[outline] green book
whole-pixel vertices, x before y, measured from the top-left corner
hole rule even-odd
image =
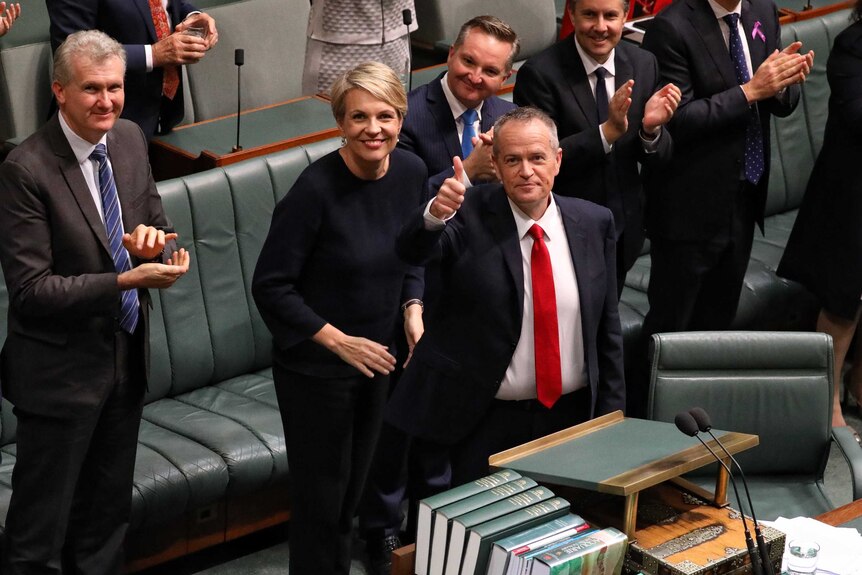
[[[437,509],[433,519],[433,527],[431,541],[431,550],[430,563],[428,571],[429,575],[443,575],[445,568],[450,530],[454,518],[476,510],[537,486],[533,479],[522,477]]]
[[[564,499],[555,497],[477,525],[470,530],[465,549],[460,571],[460,575],[485,575],[491,548],[494,542],[552,519],[563,516],[569,512],[569,503]]]
[[[532,564],[531,575],[621,575],[627,543],[626,535],[614,528],[608,528],[590,534],[537,556]]]
[[[519,573],[519,557],[528,552],[553,542],[567,538],[572,535],[589,527],[579,515],[569,514],[560,518],[549,521],[527,530],[502,539],[494,543],[489,560],[488,573],[496,575],[514,575]]]
[[[467,540],[468,531],[475,526],[524,508],[553,497],[553,492],[548,488],[539,486],[512,496],[498,502],[465,514],[453,519],[451,527],[446,560],[445,575],[459,575],[463,554]]]
[[[432,523],[433,516],[436,510],[454,502],[498,486],[521,477],[519,473],[508,469],[504,469],[495,473],[477,480],[456,487],[427,498],[420,501],[418,506],[415,574],[420,575],[428,575],[431,545]]]
[[[530,575],[532,568],[532,563],[537,556],[547,552],[550,552],[560,546],[569,544],[579,538],[582,538],[595,532],[599,531],[599,529],[590,527],[584,531],[573,534],[567,537],[554,542],[550,542],[544,546],[528,552],[518,557],[518,569],[514,575]]]

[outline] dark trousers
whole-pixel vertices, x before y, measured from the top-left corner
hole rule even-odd
[[[66,418],[47,417],[17,409],[17,458],[12,477],[13,492],[6,523],[5,573],[9,575],[65,574],[70,575],[108,575],[121,573],[123,562],[123,546],[130,515],[134,466],[144,387],[142,353],[129,351],[142,349],[139,344],[132,344],[130,335],[118,334],[115,385],[101,406],[86,415]]]
[[[275,365],[273,371],[279,407],[284,427],[291,480],[290,575],[349,575],[353,517],[359,503],[379,432],[388,388],[388,377],[378,375],[371,379],[361,375],[349,378],[321,378],[294,373]]]
[[[403,521],[402,502],[409,496],[410,506],[407,529],[408,537],[415,537],[416,507],[417,501],[450,488],[451,477],[448,448],[441,448],[420,438],[413,438],[397,428],[384,423],[360,508],[360,527],[368,538],[379,538],[399,534]]]
[[[627,391],[627,414],[635,417],[644,416],[648,394],[648,347],[652,335],[658,333],[703,330],[725,330],[730,328],[735,316],[751,251],[757,211],[755,190],[748,183],[741,183],[735,197],[735,204],[725,232],[708,241],[681,241],[656,238],[651,240],[651,259],[650,282],[648,291],[649,309],[644,321],[639,360],[638,377],[632,379]]]
[[[590,418],[590,407],[591,397],[589,388],[584,388],[562,396],[550,410],[536,400],[508,401],[495,399],[476,427],[467,437],[452,448],[452,486],[458,486],[489,474],[488,460],[491,455],[586,421]]]

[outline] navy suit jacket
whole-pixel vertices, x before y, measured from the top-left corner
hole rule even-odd
[[[411,91],[408,97],[408,112],[401,131],[398,146],[419,156],[425,163],[428,169],[429,177],[428,182],[429,198],[434,196],[445,179],[454,176],[452,164],[453,157],[462,155],[460,142],[456,124],[441,84],[443,74],[433,81]],[[499,117],[517,106],[496,96],[491,96],[483,102],[480,125],[482,132],[488,131]]]
[[[148,139],[155,134],[161,111],[163,75],[161,67],[146,72],[145,45],[155,44],[157,38],[148,0],[46,0],[49,15],[52,50],[56,50],[69,34],[81,30],[98,29],[108,34],[124,46],[127,56],[127,67],[125,81],[125,105],[122,116],[140,125]],[[162,132],[167,131],[182,120],[184,112],[182,81],[174,98],[167,107],[162,118]],[[183,0],[169,0],[168,8],[172,28],[178,24],[191,12],[197,9]]]
[[[560,194],[583,198],[608,207],[613,211],[618,236],[624,232],[623,259],[627,270],[640,254],[644,239],[643,224],[644,195],[639,164],[647,171],[667,161],[672,156],[673,146],[669,131],[664,129],[655,152],[647,155],[638,133],[646,103],[660,85],[658,65],[654,55],[624,41],[616,46],[614,60],[616,89],[631,79],[635,79],[631,106],[628,113],[629,129],[613,146],[610,153],[605,153],[599,132],[595,98],[573,38],[568,37],[529,59],[519,70],[514,93],[514,101],[520,105],[533,105],[548,113],[557,123],[563,155],[561,170],[554,187]]]
[[[507,369],[520,336],[524,296],[524,278],[519,240],[512,212],[501,184],[489,184],[472,188],[457,215],[440,231],[424,230],[423,207],[417,210],[399,234],[397,249],[404,260],[415,265],[432,259],[439,264],[443,284],[440,300],[430,312],[424,333],[387,406],[386,419],[409,434],[443,443],[454,443],[464,438],[478,422],[492,402]],[[614,224],[608,209],[579,199],[554,196],[561,210],[575,269],[579,292],[587,378],[592,394],[591,417],[625,408],[622,342],[616,291]]]
[[[719,24],[707,0],[676,0],[655,18],[645,36],[643,46],[655,54],[660,65],[662,80],[676,84],[682,92],[682,99],[669,127],[674,136],[675,150],[673,158],[659,174],[661,184],[650,188],[647,206],[647,229],[652,236],[679,241],[703,241],[727,232],[743,168],[746,134],[750,116],[750,108],[740,87]],[[742,0],[741,19],[750,51],[752,70],[756,71],[769,54],[782,47],[776,8],[772,0]],[[793,111],[800,97],[799,85],[792,85],[781,95],[757,103],[763,137],[766,169],[756,188],[759,213],[757,219],[761,229],[768,185],[770,154],[770,115],[787,116]],[[757,23],[762,36],[753,31]]]

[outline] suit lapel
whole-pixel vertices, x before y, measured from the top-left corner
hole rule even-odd
[[[588,239],[578,224],[578,215],[574,210],[568,209],[560,201],[560,197],[555,195],[555,200],[559,206],[575,271],[579,294],[582,321],[582,325],[592,325],[592,318],[588,317],[593,311],[589,302],[593,301],[591,296],[592,286],[588,280],[591,276]],[[587,330],[584,330],[584,337],[587,337]]]
[[[124,231],[131,232],[129,221],[137,221],[132,216],[132,199],[130,192],[133,188],[132,183],[129,177],[133,172],[131,164],[135,161],[133,158],[128,158],[123,145],[117,139],[113,131],[107,134],[108,149],[108,153],[111,163],[116,187],[122,215]]]
[[[755,24],[758,20],[757,14],[755,14],[750,0],[743,0],[741,10],[741,19],[745,33],[745,41],[747,42],[751,59],[752,75],[767,57],[766,49],[766,43],[758,37],[752,35]]]
[[[455,122],[452,116],[452,112],[444,93],[441,84],[443,78],[441,76],[430,84],[427,93],[428,106],[435,121],[437,133],[442,134],[445,145],[450,159],[456,155],[460,157],[462,153],[461,147]]]
[[[518,318],[523,317],[524,279],[520,242],[512,213],[503,186],[499,184],[496,192],[490,195],[488,200],[489,228],[496,244],[500,247],[505,265],[509,272],[509,278],[513,283],[518,305]]]
[[[594,95],[590,86],[589,80],[578,52],[575,46],[573,37],[566,41],[568,54],[566,59],[568,62],[569,71],[564,76],[568,78],[569,86],[573,94],[575,101],[580,109],[588,125],[593,126],[597,126],[597,109]]]
[[[50,145],[57,156],[61,173],[84,217],[87,223],[105,250],[110,254],[106,231],[93,198],[87,185],[78,162],[60,126],[58,115],[56,115],[50,120],[51,128],[49,135]]]
[[[615,82],[615,88],[618,89],[627,81],[634,78],[634,69],[623,49],[617,47],[614,51],[614,58],[615,74],[614,78]]]
[[[480,126],[481,132],[486,132],[492,128],[496,119],[501,114],[497,114],[495,97],[492,96],[484,101],[482,108]]]
[[[152,15],[148,0],[133,0],[133,2],[138,9],[145,24],[152,41],[155,42],[158,40]],[[172,22],[174,27],[179,22]]]
[[[690,20],[705,46],[707,52],[714,62],[726,84],[730,86],[738,84],[732,61],[729,55],[729,50],[726,44],[714,13],[706,0],[688,0],[688,4],[691,9]]]

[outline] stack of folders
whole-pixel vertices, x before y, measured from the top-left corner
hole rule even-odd
[[[568,501],[554,496],[552,491],[511,470],[503,470],[492,475],[420,501],[417,536],[415,574],[420,575],[528,575],[534,573],[620,575],[622,560],[617,561],[617,551],[611,553],[609,541],[617,541],[614,537],[592,528],[578,516],[570,513]],[[548,563],[547,553],[557,553],[554,570],[542,571]],[[566,564],[590,566],[592,570],[568,569],[558,567]],[[576,559],[590,553],[603,556],[601,560]],[[625,553],[625,536],[622,536],[620,559]],[[585,535],[590,537],[585,544]]]

